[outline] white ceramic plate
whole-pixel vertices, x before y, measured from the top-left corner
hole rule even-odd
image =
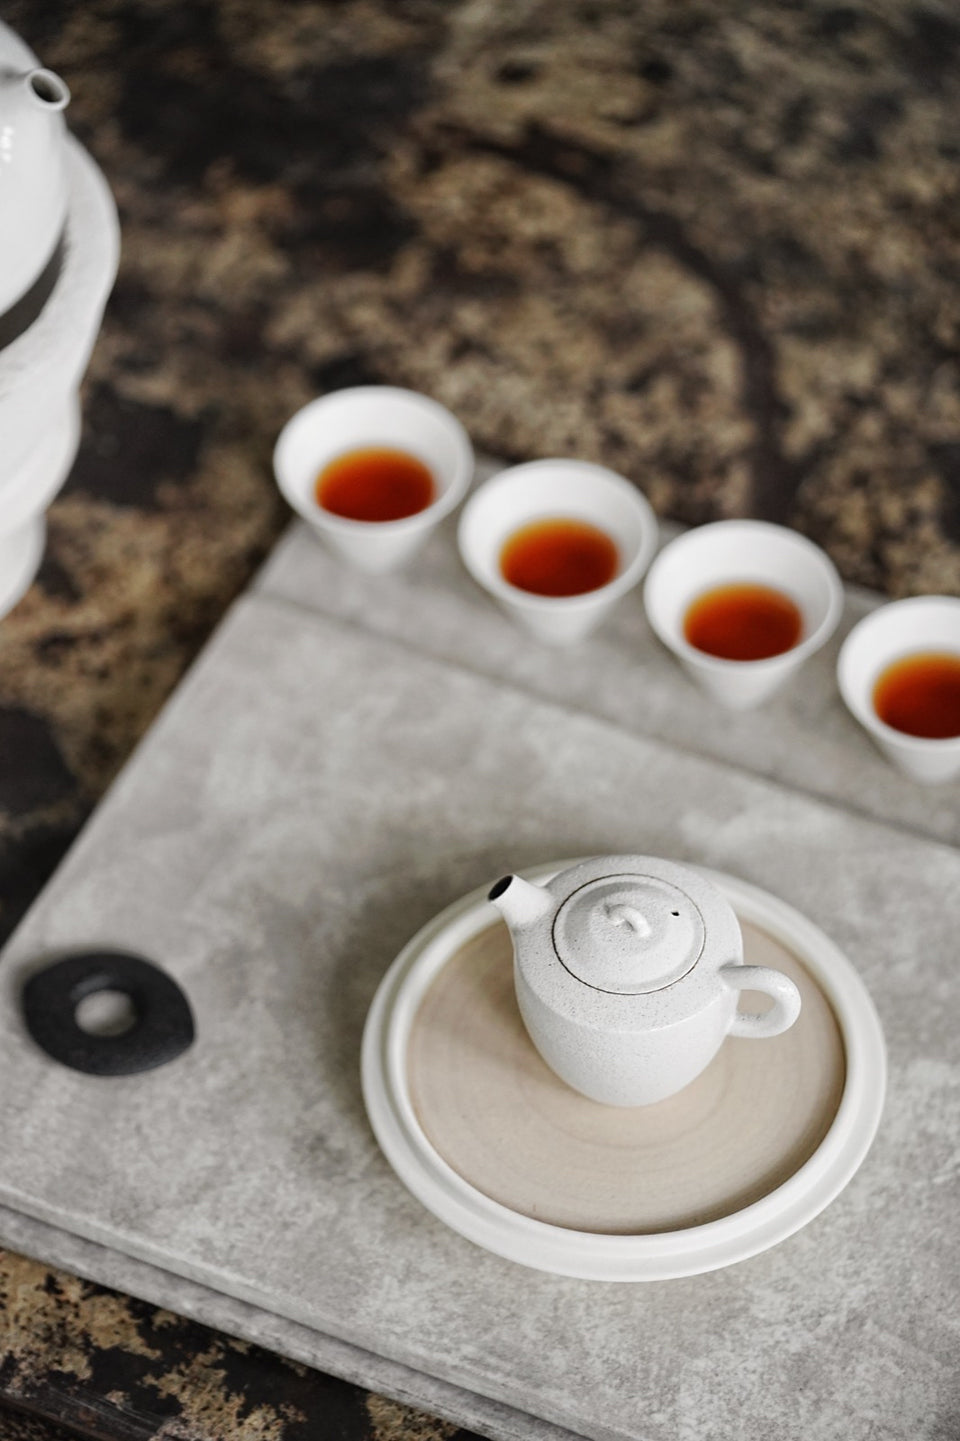
[[[654,1234],[614,1235],[567,1229],[524,1216],[491,1199],[462,1178],[431,1145],[414,1112],[407,1081],[407,1047],[414,1018],[430,984],[457,951],[498,917],[482,889],[471,893],[436,917],[409,942],[388,971],[369,1010],[362,1046],[362,1085],[369,1119],[382,1150],[404,1185],[436,1216],[468,1239],[503,1257],[542,1270],[583,1279],[631,1281],[671,1279],[724,1267],[767,1249],[800,1229],[829,1204],[856,1173],[872,1142],[882,1113],[886,1073],[884,1041],[876,1010],[857,972],[823,932],[786,903],[741,880],[706,870],[741,916],[793,951],[814,978],[835,1011],[842,1033],[847,1060],[843,1094],[832,1124],[814,1154],[780,1186],[741,1210],[697,1226]],[[558,863],[529,873],[531,879],[544,881],[565,866]]]

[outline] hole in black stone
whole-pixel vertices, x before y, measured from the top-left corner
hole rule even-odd
[[[86,995],[79,1000],[75,1012],[75,1020],[80,1029],[91,1036],[119,1036],[127,1033],[138,1020],[138,1012],[130,996],[125,992],[108,987]]]
[[[32,1038],[53,1060],[85,1074],[105,1076],[131,1075],[161,1066],[180,1055],[194,1042],[195,1027],[189,1002],[176,982],[157,966],[141,957],[121,952],[79,950],[30,974],[23,985],[21,1000],[24,1021]]]

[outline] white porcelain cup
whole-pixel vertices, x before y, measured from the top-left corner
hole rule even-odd
[[[837,677],[841,695],[850,712],[868,732],[886,758],[907,775],[921,783],[932,784],[950,780],[960,773],[960,737],[933,739],[908,735],[881,721],[873,705],[874,688],[882,672],[897,661],[918,653],[950,653],[960,658],[960,599],[946,596],[923,596],[886,604],[861,620],[845,639],[838,658]]]
[[[720,521],[690,530],[665,546],[651,566],[643,593],[648,622],[661,641],[670,649],[694,681],[715,700],[729,709],[745,709],[765,701],[831,636],[839,620],[843,603],[842,583],[832,562],[817,545],[792,530],[761,521]],[[749,661],[726,660],[698,650],[684,638],[684,620],[689,607],[699,596],[714,588],[738,583],[766,585],[786,594],[797,605],[802,617],[801,639],[790,650],[768,658]]]
[[[626,1106],[653,1104],[683,1089],[705,1069],[728,1036],[763,1040],[788,1030],[800,1013],[801,997],[792,979],[773,968],[744,965],[740,925],[730,903],[704,875],[685,866],[644,855],[598,856],[565,870],[544,885],[535,885],[517,876],[504,877],[488,894],[510,927],[515,956],[514,977],[519,1008],[532,1042],[551,1069],[577,1091],[601,1103]],[[773,1004],[763,1015],[738,1011],[742,990],[766,992]]]
[[[442,518],[459,504],[473,476],[474,458],[471,443],[461,423],[437,401],[415,392],[388,386],[364,386],[337,391],[308,403],[287,422],[278,438],[273,459],[275,478],[284,497],[332,550],[349,563],[368,572],[383,572],[408,560]],[[315,488],[319,473],[333,460],[353,450],[381,447],[399,449],[423,463],[433,476],[437,492],[434,502],[411,516],[387,521],[361,521],[334,514],[318,504]]]
[[[599,624],[616,602],[640,581],[656,548],[658,530],[655,516],[647,500],[629,481],[602,466],[571,459],[547,459],[523,464],[499,472],[476,491],[462,511],[458,534],[460,553],[467,570],[512,618],[543,642],[563,645],[581,640]],[[569,596],[547,596],[526,591],[507,582],[501,570],[501,555],[506,541],[521,528],[541,520],[570,519],[586,522],[607,534],[618,549],[618,572],[610,582],[591,591]]]

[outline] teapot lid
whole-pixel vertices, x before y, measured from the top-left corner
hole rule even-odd
[[[554,920],[553,943],[559,960],[574,977],[595,989],[618,994],[642,994],[671,985],[693,968],[704,949],[706,930],[701,911],[685,891],[668,882],[649,875],[623,874],[605,876],[579,887],[561,905]]]

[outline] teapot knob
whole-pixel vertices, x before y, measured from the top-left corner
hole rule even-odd
[[[639,937],[646,938],[653,933],[649,922],[640,910],[630,904],[618,903],[608,903],[604,908],[606,915],[613,925],[626,927]]]

